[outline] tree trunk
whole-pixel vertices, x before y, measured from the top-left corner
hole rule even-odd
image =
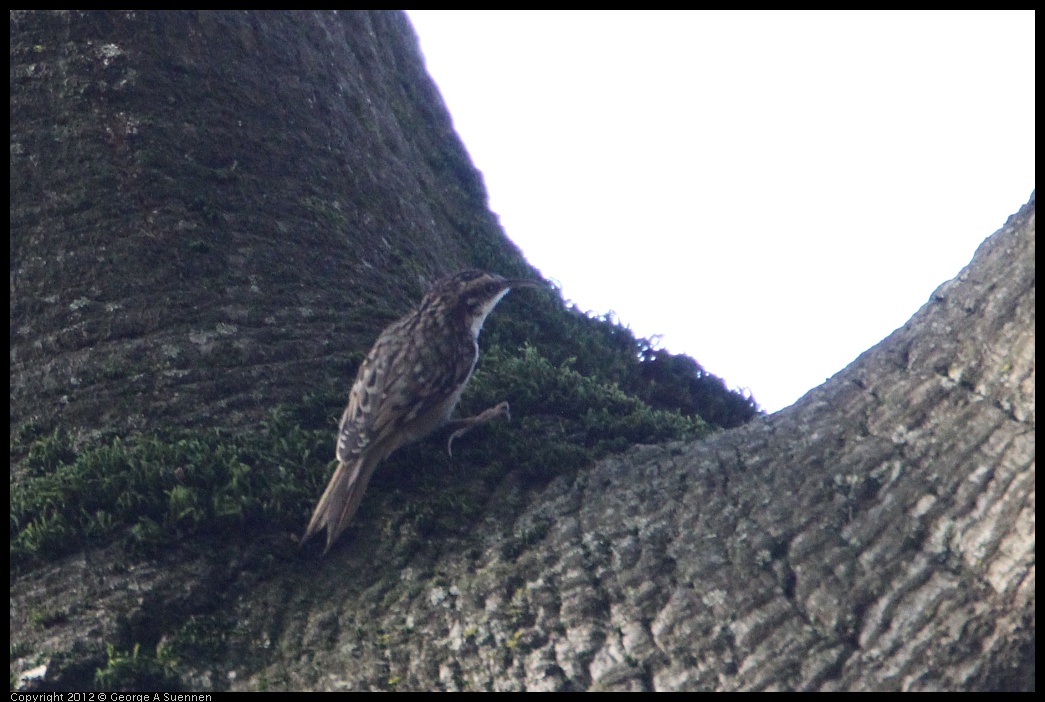
[[[1034,682],[1034,198],[908,323],[789,409],[702,441],[636,447],[537,489],[506,476],[495,499],[520,505],[517,518],[491,507],[468,532],[397,547],[380,517],[324,560],[275,538],[233,539],[220,532],[208,557],[197,539],[148,558],[101,546],[11,574],[12,674],[33,689],[112,688],[119,672],[133,670],[143,688],[469,690],[1033,689]],[[437,275],[470,264],[517,275],[528,268],[486,209],[485,194],[429,78],[408,23],[400,13],[15,12],[11,13],[12,428],[32,422],[90,433],[194,424],[249,427],[273,404],[313,387],[346,387],[354,368],[347,350],[359,351]]]
[[[102,432],[172,425],[241,426],[257,422],[275,402],[300,399],[302,389],[343,385],[355,368],[345,357],[416,301],[428,281],[477,264],[507,274],[533,274],[487,210],[485,190],[424,67],[411,27],[402,13],[12,11],[11,344],[11,426],[31,422]]]

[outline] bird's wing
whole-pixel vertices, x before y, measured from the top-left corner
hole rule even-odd
[[[383,458],[400,446],[416,439],[442,422],[449,414],[474,365],[477,348],[456,349],[451,353],[429,353],[430,349],[418,347],[418,338],[423,345],[429,341],[414,334],[417,317],[405,319],[385,331],[379,338],[358,371],[349,396],[349,401],[341,420],[337,446],[337,458],[344,463],[350,461],[371,447],[377,447]],[[403,427],[418,427],[418,431],[404,432]]]

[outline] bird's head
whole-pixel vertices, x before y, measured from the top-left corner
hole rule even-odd
[[[466,270],[439,280],[425,296],[421,304],[422,309],[429,306],[443,306],[455,316],[459,316],[476,338],[484,321],[491,311],[510,289],[520,287],[545,287],[542,281],[531,279],[512,279],[477,270]]]

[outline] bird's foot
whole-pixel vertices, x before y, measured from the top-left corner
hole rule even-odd
[[[495,419],[502,417],[510,420],[509,406],[508,402],[503,402],[493,407],[489,408],[470,418],[460,419],[449,422],[448,426],[452,428],[452,432],[448,439],[447,446],[448,454],[452,457],[452,444],[455,439],[466,433],[479,424],[483,424]]]

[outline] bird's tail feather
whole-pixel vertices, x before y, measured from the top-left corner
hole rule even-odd
[[[305,534],[300,541],[302,545],[325,526],[327,533],[324,555],[347,527],[359,506],[377,462],[362,457],[350,462],[340,462],[326,489],[317,504]]]

